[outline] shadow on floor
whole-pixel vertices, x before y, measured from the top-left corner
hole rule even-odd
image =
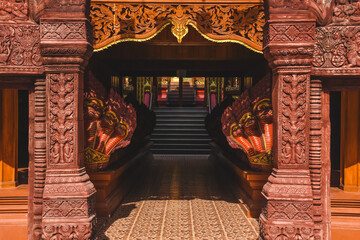
[[[229,190],[224,173],[206,157],[180,157],[158,156],[152,163],[147,174],[132,190],[115,212],[112,217],[99,219],[96,239],[210,239],[258,239],[258,227],[255,220],[248,219],[244,213],[241,204]]]

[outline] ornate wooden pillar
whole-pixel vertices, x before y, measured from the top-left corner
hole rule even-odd
[[[310,82],[311,64],[314,45],[315,29],[315,20],[310,15],[304,2],[281,2],[269,1],[266,3],[268,16],[264,32],[264,53],[273,71],[273,96],[274,120],[274,169],[263,189],[263,194],[266,199],[266,205],[263,210],[260,217],[261,236],[265,239],[311,239],[322,234],[316,230],[314,220],[314,200],[310,174],[309,161],[310,119]]]
[[[42,216],[42,239],[89,239],[92,234],[92,228],[95,221],[94,196],[95,190],[94,186],[90,181],[83,164],[84,152],[83,95],[83,70],[92,51],[92,47],[87,16],[88,1],[57,1],[53,0],[44,8],[44,13],[40,19],[41,49],[45,67],[46,83],[46,160],[47,166],[45,184],[43,193]]]

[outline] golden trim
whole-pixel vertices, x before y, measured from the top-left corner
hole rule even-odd
[[[208,36],[204,33],[201,32],[195,24],[190,22],[191,23],[187,23],[190,25],[202,36],[206,39],[213,42],[220,43],[236,43],[242,45],[247,48],[257,53],[263,54],[262,50],[260,50],[256,49],[245,43],[239,40],[229,39],[220,40],[214,39]]]
[[[264,98],[262,99],[255,104],[252,110],[254,113],[256,109],[260,104],[262,104],[264,102],[268,102],[268,106],[272,107],[271,106],[271,100],[268,98]]]
[[[273,160],[272,149],[271,149],[264,152],[260,153],[256,155],[249,157],[249,162],[253,164],[258,165],[272,166],[273,164]],[[257,160],[259,161],[256,161]]]
[[[129,41],[136,42],[144,42],[150,40],[155,37],[166,27],[171,24],[170,20],[168,20],[169,22],[164,24],[161,28],[152,35],[146,38],[140,39],[132,38],[128,38],[116,40],[106,45],[99,48],[96,48],[94,45],[94,52],[98,52],[106,49],[110,47],[119,43],[126,42],[131,42]]]
[[[120,39],[112,42],[102,47],[98,48],[97,49],[94,45],[94,52],[99,52],[119,43],[126,42],[143,42],[148,41],[152,39],[158,35],[161,31],[165,29],[168,25],[173,24],[171,19],[169,19],[169,23],[167,23],[152,35],[146,38],[141,39],[131,38]],[[232,43],[239,44],[257,53],[263,54],[262,50],[259,50],[239,40],[229,39],[220,40],[214,39],[208,36],[197,28],[195,24],[190,22],[190,23],[186,24],[192,26],[201,36],[208,40],[212,42],[219,43]],[[172,32],[173,35],[178,39],[178,43],[181,44],[181,40],[179,40],[179,36],[176,35]],[[187,30],[186,34],[181,37],[181,39],[185,37],[186,36],[188,31]]]

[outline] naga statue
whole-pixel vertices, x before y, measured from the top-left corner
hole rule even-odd
[[[89,80],[89,85],[88,89],[85,93],[85,99],[84,103],[85,107],[85,126],[86,138],[85,161],[85,165],[88,171],[96,171],[105,169],[109,164],[111,154],[117,149],[126,147],[130,142],[136,127],[136,112],[131,104],[126,104],[123,98],[111,88],[107,101],[105,101],[106,92],[101,83],[96,80],[94,76],[90,73]]]
[[[249,167],[254,170],[269,171],[272,169],[272,157],[273,135],[273,112],[270,98],[271,96],[271,80],[269,76],[265,76],[253,89],[244,91],[234,103],[225,110],[221,118],[222,130],[229,144],[232,148],[241,149],[247,155]]]

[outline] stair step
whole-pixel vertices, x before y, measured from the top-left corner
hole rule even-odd
[[[207,134],[205,127],[203,128],[194,129],[188,128],[171,129],[167,128],[155,128],[153,132],[155,134],[169,133],[174,134],[180,133],[189,134]]]
[[[172,143],[160,143],[154,142],[152,146],[154,148],[190,148],[192,149],[196,148],[201,149],[207,148],[205,149],[211,148],[210,144],[208,143]]]
[[[196,155],[201,154],[206,155],[210,154],[211,148],[209,144],[210,138],[205,128],[205,118],[208,113],[206,108],[200,107],[175,107],[171,108],[154,108],[153,110],[156,115],[156,124],[151,139],[154,142],[151,148],[152,154],[177,154],[182,155],[191,154]],[[191,100],[183,95],[183,105],[195,105],[193,90],[192,88]],[[168,95],[167,104],[172,104],[177,105],[178,103],[176,96],[178,94]]]
[[[202,138],[194,139],[188,139],[182,138],[184,139],[172,138],[151,138],[151,139],[154,143],[155,144],[160,144],[158,143],[165,144],[180,144],[178,145],[187,144],[207,144],[211,141],[210,140],[209,138],[205,138],[201,139]]]
[[[200,124],[200,125],[204,123],[204,119],[200,118],[188,119],[190,118],[174,119],[167,119],[159,118],[155,121],[158,123],[177,123],[181,124],[184,123],[188,124],[186,123]]]
[[[210,140],[209,135],[206,133],[195,133],[197,134],[191,133],[167,133],[163,132],[163,133],[156,132],[154,131],[151,138],[156,139],[162,138],[166,138],[171,139],[176,137],[176,139],[209,139],[210,142]]]
[[[205,149],[161,149],[159,150],[155,149],[151,149],[152,153],[155,154],[167,154],[171,155],[175,154],[184,155],[197,155],[206,154],[206,155],[210,154],[211,150]]]
[[[156,117],[156,119],[184,119],[188,118],[197,119],[205,119],[206,115],[202,114],[157,114]]]

